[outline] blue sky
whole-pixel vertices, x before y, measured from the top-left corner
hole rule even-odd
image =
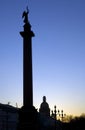
[[[42,101],[42,97],[45,95],[49,104],[50,108],[53,109],[55,104],[57,107],[57,109],[63,109],[66,114],[80,115],[81,113],[85,113],[85,1],[83,0],[25,0],[12,0],[4,1],[6,0],[1,0],[0,7],[0,93],[0,102],[3,103],[11,102],[12,105],[18,104],[20,107],[22,104],[23,92],[23,78],[22,74],[23,68],[22,63],[23,57],[22,52],[23,54],[23,40],[19,33],[19,32],[23,30],[23,26],[22,13],[26,8],[27,4],[30,11],[29,16],[29,20],[32,26],[32,30],[33,30],[36,36],[32,39],[33,55],[33,95],[34,107],[39,108]]]

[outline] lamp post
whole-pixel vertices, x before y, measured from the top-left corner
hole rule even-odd
[[[56,108],[56,104],[54,107],[54,113],[55,125],[55,130],[56,130],[56,112],[57,114]]]

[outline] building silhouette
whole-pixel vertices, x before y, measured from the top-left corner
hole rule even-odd
[[[0,102],[0,130],[16,130],[18,121],[18,108],[16,108],[8,104],[1,104]]]

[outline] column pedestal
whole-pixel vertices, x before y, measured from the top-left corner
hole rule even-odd
[[[32,106],[28,108],[25,108],[24,106],[20,109],[19,110],[19,119],[18,130],[38,130],[39,128],[39,124],[38,113],[36,109]]]

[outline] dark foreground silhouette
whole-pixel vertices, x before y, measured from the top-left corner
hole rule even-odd
[[[85,117],[77,117],[73,119],[68,123],[63,123],[63,128],[62,126],[63,130],[85,130]]]

